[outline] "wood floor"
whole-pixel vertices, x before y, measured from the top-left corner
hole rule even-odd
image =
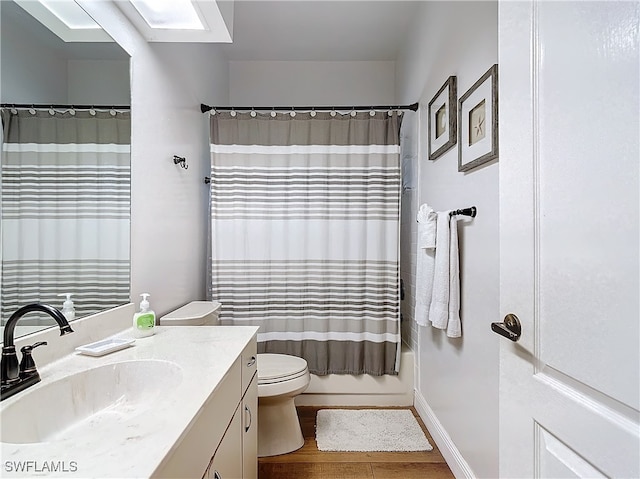
[[[431,479],[450,479],[454,477],[414,408],[410,408],[434,449],[428,452],[323,452],[318,450],[315,439],[315,423],[317,411],[326,407],[297,407],[305,443],[301,449],[289,454],[258,459],[258,479]]]

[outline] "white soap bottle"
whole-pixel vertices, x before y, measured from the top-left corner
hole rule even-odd
[[[71,299],[71,293],[62,293],[57,296],[66,296],[66,299],[63,304],[62,311],[63,315],[64,315],[68,322],[75,320],[75,309],[73,301]]]
[[[133,331],[134,337],[139,338],[150,336],[154,334],[155,320],[155,312],[151,310],[147,298],[151,295],[148,293],[143,293],[140,295],[143,299],[140,303],[140,311],[133,315]]]

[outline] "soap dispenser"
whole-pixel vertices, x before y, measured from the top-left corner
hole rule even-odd
[[[151,310],[147,298],[151,295],[148,293],[143,293],[140,295],[143,299],[140,303],[140,311],[133,316],[133,331],[134,337],[140,338],[150,336],[154,334],[155,320],[155,313]]]
[[[71,299],[71,293],[62,293],[57,296],[66,296],[66,299],[63,304],[62,311],[63,314],[68,321],[73,321],[75,318],[75,309],[73,301]]]

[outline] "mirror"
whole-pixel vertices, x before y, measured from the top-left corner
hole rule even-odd
[[[27,124],[36,129],[46,129],[41,143],[59,145],[47,150],[46,168],[10,171],[17,164],[43,155],[41,146],[11,158],[6,152],[16,146],[6,147],[12,139],[3,127],[3,146],[2,191],[0,198],[2,210],[0,259],[2,263],[0,306],[2,327],[14,310],[28,302],[44,301],[62,310],[64,298],[60,293],[72,293],[77,318],[129,302],[130,274],[129,241],[130,219],[130,114],[127,108],[111,108],[130,105],[129,55],[114,42],[65,42],[13,1],[3,0],[0,5],[2,35],[0,100],[3,105],[55,105],[55,115],[45,108],[32,115],[27,109],[3,109],[3,120],[17,112],[11,120],[20,124],[22,139]],[[78,122],[88,119],[83,129],[92,129],[95,122],[118,120],[118,140],[96,141],[93,149],[85,145],[95,141],[68,140],[58,143],[52,140],[50,127],[34,126],[36,118],[48,119],[48,115],[69,117]],[[44,261],[16,259],[16,251],[34,247],[44,251],[48,261],[55,260],[62,265],[43,280],[41,271],[34,273],[33,265]],[[52,318],[28,315],[17,324],[15,337],[53,326]],[[103,151],[115,158],[108,167],[92,158],[93,170],[110,169],[115,180],[89,176],[86,161]],[[50,215],[45,223],[34,224],[36,211],[45,205],[64,221],[54,227]],[[31,189],[31,206],[18,205],[12,190]],[[69,221],[83,222],[86,231],[81,234],[70,233]],[[83,168],[67,175],[65,168],[76,168],[80,163]],[[83,144],[81,149],[69,150],[69,144]],[[92,213],[88,211],[90,201],[95,202]],[[52,232],[53,227],[61,228],[61,232]],[[89,111],[88,106],[95,106],[95,111]],[[63,216],[59,208],[67,209]],[[70,109],[72,105],[85,108]],[[114,231],[117,222],[119,230]]]

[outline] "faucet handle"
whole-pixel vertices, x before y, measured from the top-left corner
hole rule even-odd
[[[43,342],[37,342],[31,345],[28,345],[21,348],[21,352],[24,354],[26,353],[30,354],[33,349],[40,346],[49,344],[45,341],[41,341]]]
[[[37,342],[33,344],[25,346],[21,348],[22,358],[19,368],[19,372],[20,378],[24,378],[36,375],[38,375],[35,363],[31,354],[33,349],[40,346],[47,345],[47,342]]]

